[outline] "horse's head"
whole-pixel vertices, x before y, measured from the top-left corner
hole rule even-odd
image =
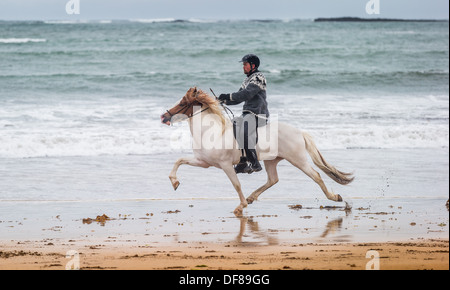
[[[197,100],[197,97],[201,91],[195,87],[189,89],[183,98],[179,101],[170,109],[165,112],[161,117],[161,122],[164,124],[169,125],[174,122],[184,120],[193,116],[194,112],[194,106],[199,106],[203,105]]]

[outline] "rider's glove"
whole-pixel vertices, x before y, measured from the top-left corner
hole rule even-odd
[[[230,94],[221,94],[218,99],[219,99],[219,101],[225,102],[230,100]]]

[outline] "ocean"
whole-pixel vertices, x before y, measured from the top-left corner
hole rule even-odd
[[[179,176],[184,186],[175,195],[167,177],[176,158],[189,153],[189,149],[168,145],[175,140],[185,143],[188,132],[186,125],[168,127],[160,123],[160,115],[182,97],[189,88],[195,86],[208,92],[211,87],[217,94],[237,91],[245,77],[239,60],[247,53],[256,53],[261,59],[261,70],[266,76],[268,84],[268,101],[271,114],[313,135],[320,150],[339,167],[348,171],[355,170],[359,184],[345,190],[347,195],[368,198],[418,196],[446,198],[448,193],[449,117],[449,22],[394,22],[358,23],[315,22],[308,20],[276,21],[219,21],[160,19],[138,19],[123,21],[0,21],[0,201],[15,201],[109,200],[159,198],[238,198],[224,174],[209,168],[211,174],[222,184],[200,186],[191,172],[206,175],[206,169],[180,169]],[[289,164],[283,162],[280,166],[289,177],[278,191],[280,197],[293,198],[294,175],[300,177],[303,173],[293,170]],[[257,176],[242,176],[248,192],[265,181],[263,173]],[[308,189],[306,196],[324,198],[319,188],[305,176],[302,181]],[[234,113],[239,115],[242,106],[232,106]],[[183,181],[183,175],[192,178]]]

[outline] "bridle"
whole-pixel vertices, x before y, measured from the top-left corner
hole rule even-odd
[[[192,104],[188,104],[184,106],[182,106],[182,108],[178,111],[172,114],[169,110],[167,110],[165,111],[169,114],[170,118],[171,118],[176,115],[182,113],[184,116],[186,112],[192,107],[193,107],[194,103],[190,103]],[[194,115],[191,116],[187,118],[190,118]]]
[[[172,118],[172,117],[181,113],[182,115],[186,115],[186,112],[195,105],[195,102],[192,102],[192,103],[184,105],[176,112],[172,114],[169,110],[166,110],[170,117],[171,120]],[[192,118],[197,115],[209,109],[210,108],[208,105],[208,107],[198,112],[194,113],[194,112],[189,116],[187,116],[188,119]],[[193,97],[195,98],[198,96],[196,95]],[[204,104],[199,103],[202,105]]]

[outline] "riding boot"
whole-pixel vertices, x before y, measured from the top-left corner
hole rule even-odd
[[[235,171],[237,174],[242,173],[247,173],[244,171],[248,166],[248,162],[247,164],[248,159],[244,156],[241,156],[239,163],[234,167]]]
[[[245,149],[247,157],[249,161],[249,165],[244,170],[244,172],[250,174],[254,172],[258,172],[262,170],[262,168],[258,160],[258,158],[257,153],[255,149]]]

